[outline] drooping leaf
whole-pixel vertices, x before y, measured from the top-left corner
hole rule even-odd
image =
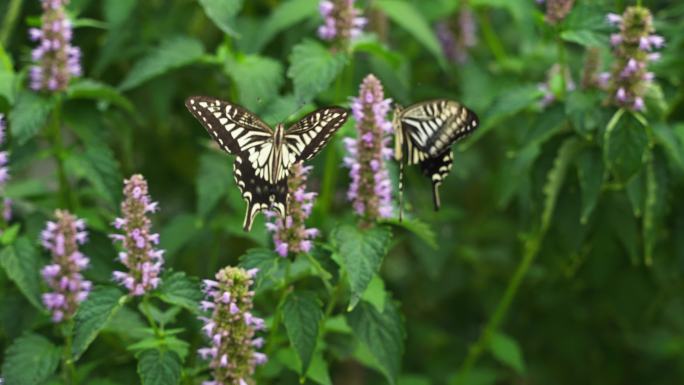
[[[276,36],[282,31],[314,16],[318,13],[318,0],[289,0],[280,3],[271,13],[260,31],[256,44],[252,47],[250,52],[258,52]]]
[[[111,103],[120,107],[131,113],[133,113],[135,109],[132,103],[115,88],[106,84],[90,79],[81,79],[71,83],[67,91],[67,97],[70,99],[89,99],[104,102]]]
[[[221,154],[209,153],[205,153],[200,158],[200,163],[196,186],[197,190],[197,210],[200,217],[205,218],[216,206],[222,197],[225,197],[230,185],[230,168],[225,156]]]
[[[274,282],[274,274],[278,269],[279,263],[281,259],[272,249],[256,248],[247,250],[246,254],[240,257],[240,266],[246,269],[258,268],[258,272],[255,278],[255,291],[259,292],[263,288],[271,286]]]
[[[577,172],[582,194],[582,200],[581,223],[587,223],[588,219],[593,211],[600,195],[604,179],[604,166],[601,154],[599,150],[593,147],[582,150],[577,157],[576,162]]]
[[[187,276],[184,272],[176,272],[164,276],[157,292],[160,299],[170,304],[177,305],[182,307],[192,312],[199,312],[199,301],[203,298],[199,283],[196,278]]]
[[[384,282],[380,276],[376,274],[370,282],[366,290],[363,294],[361,298],[362,300],[371,304],[375,307],[378,312],[382,312],[385,307],[385,304],[387,300],[387,294]]]
[[[120,172],[118,163],[112,151],[105,145],[91,145],[86,147],[84,154],[72,154],[67,160],[68,168],[75,170],[76,173],[84,178],[91,183],[95,190],[111,207],[115,207],[121,199],[121,190],[120,186],[123,179]]]
[[[489,347],[494,357],[504,364],[512,368],[521,374],[525,372],[525,366],[521,349],[515,340],[505,334],[499,333],[494,333],[491,337]]]
[[[380,0],[373,3],[382,11],[394,22],[406,30],[430,52],[434,55],[440,65],[444,66],[446,63],[441,47],[437,38],[430,26],[418,9],[416,9],[412,3],[401,0]]]
[[[179,36],[168,38],[161,42],[159,46],[153,49],[144,57],[138,61],[128,73],[127,76],[119,86],[119,89],[124,91],[129,90],[153,78],[161,75],[173,70],[193,63],[199,59],[204,53],[204,49],[200,41],[193,38]]]
[[[38,251],[30,240],[24,237],[20,237],[10,245],[6,246],[0,254],[0,263],[9,277],[16,285],[33,306],[40,310],[44,310],[40,300],[40,263]]]
[[[179,383],[181,376],[182,363],[180,357],[174,352],[170,350],[158,349],[150,349],[141,353],[138,359],[138,365],[137,370],[140,377],[142,385],[175,385]]]
[[[605,34],[590,30],[568,30],[561,32],[561,39],[570,42],[576,43],[583,46],[588,47],[608,47],[608,40]]]
[[[27,333],[18,338],[10,345],[5,353],[5,358],[2,368],[2,373],[4,377],[3,385],[40,385],[52,375],[59,365],[61,354],[61,349],[54,345],[46,338],[36,334],[31,333]]]
[[[9,123],[17,140],[20,145],[25,143],[36,135],[42,129],[47,125],[49,115],[54,105],[53,101],[47,97],[38,95],[32,92],[24,91],[19,94],[11,112],[9,119]]]
[[[311,100],[319,93],[327,89],[340,72],[347,62],[347,57],[342,53],[332,53],[324,46],[319,43],[312,40],[307,40],[295,46],[289,58],[290,64],[287,74],[293,81],[294,85],[295,98],[302,104]]]
[[[611,173],[617,177],[621,182],[626,182],[642,168],[644,154],[647,148],[648,140],[645,129],[635,117],[628,113],[623,115],[616,123],[611,125],[606,129],[604,141],[604,158]]]
[[[546,183],[543,188],[545,198],[543,211],[541,221],[542,228],[545,229],[549,227],[555,207],[557,199],[564,182],[568,167],[571,165],[577,152],[583,145],[578,139],[573,137],[565,140],[559,149],[552,168],[548,171]]]
[[[249,55],[247,56],[242,56],[230,61],[226,66],[226,71],[237,85],[239,93],[239,99],[241,104],[252,111],[258,112],[264,109],[269,103],[273,99],[277,96],[279,89],[284,82],[283,69],[280,63],[273,59],[256,55]]]
[[[75,359],[78,359],[95,339],[99,333],[108,323],[115,314],[123,305],[126,298],[118,288],[105,286],[100,286],[94,288],[86,300],[80,306],[75,316],[74,337],[72,349],[72,353]]]
[[[198,0],[204,10],[205,14],[213,21],[215,25],[225,33],[233,37],[238,37],[240,36],[235,25],[235,18],[241,9],[242,8],[243,0]]]
[[[400,370],[401,359],[404,348],[404,332],[402,319],[396,305],[391,301],[387,301],[383,312],[378,312],[374,306],[363,300],[347,317],[354,334],[369,351],[377,362],[378,366],[391,384],[395,384]]]
[[[341,259],[342,267],[346,269],[351,291],[351,297],[349,306],[350,310],[356,305],[373,277],[378,271],[385,255],[392,235],[388,228],[379,226],[363,230],[348,225],[336,228],[331,236]]]
[[[297,353],[301,363],[300,372],[302,376],[306,374],[312,359],[316,346],[320,322],[323,317],[323,312],[321,308],[321,303],[314,293],[303,291],[293,291],[287,297],[283,305],[283,321],[291,344]]]

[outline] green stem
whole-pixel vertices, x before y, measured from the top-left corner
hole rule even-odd
[[[538,252],[547,228],[542,228],[536,235],[528,238],[525,244],[525,252],[523,257],[520,261],[513,276],[509,282],[505,292],[493,314],[484,328],[478,340],[470,346],[468,353],[459,371],[460,384],[467,384],[469,381],[468,377],[471,370],[481,355],[488,346],[492,335],[496,332],[504,318],[519,288],[521,283]]]
[[[566,52],[564,43],[560,36],[561,32],[560,27],[556,29],[557,34],[556,38],[557,42],[558,54],[558,62],[560,69],[561,89],[560,91],[561,99],[565,99],[566,94],[567,90],[566,77]]]
[[[313,256],[311,253],[306,253],[304,254],[310,263],[318,273],[328,293],[331,293],[333,289],[329,281],[332,277],[330,273],[323,268],[318,261]]]
[[[329,300],[325,310],[324,317],[323,319],[326,320],[331,316],[335,306],[339,298],[342,293],[343,288],[343,284],[346,280],[346,276],[340,276],[340,277]]]
[[[265,350],[266,354],[270,356],[272,354],[276,344],[275,338],[279,328],[282,321],[282,307],[287,296],[290,292],[292,290],[288,287],[290,279],[290,271],[291,263],[287,261],[285,276],[283,282],[283,287],[276,309],[272,325],[269,333],[267,345]]]
[[[158,337],[158,338],[162,336],[160,329],[156,323],[151,315],[151,313],[149,307],[148,295],[146,294],[145,294],[142,299],[142,311],[146,318],[150,326],[153,330],[156,337]]]
[[[73,210],[75,206],[71,196],[68,181],[66,174],[64,163],[66,157],[66,153],[63,145],[63,141],[61,129],[61,117],[62,101],[58,95],[52,114],[53,151],[57,165],[57,170],[60,202],[60,206]]]
[[[65,338],[65,345],[63,357],[63,367],[65,382],[67,384],[76,385],[78,382],[75,365],[72,356],[73,336],[72,338],[73,325],[73,321],[69,321],[67,325],[63,326],[62,330]]]
[[[1,30],[0,31],[0,42],[3,47],[7,47],[8,42],[11,34],[20,12],[22,3],[22,0],[11,0],[11,1],[7,8],[5,17],[3,21]]]
[[[505,51],[504,47],[493,28],[489,19],[488,15],[484,15],[484,11],[476,13],[476,14],[485,42],[499,64],[503,63],[507,59],[507,55]]]

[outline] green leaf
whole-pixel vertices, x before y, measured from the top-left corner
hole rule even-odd
[[[113,153],[106,145],[101,145],[95,146],[91,145],[86,147],[85,153],[81,155],[73,155],[67,159],[69,166],[75,169],[78,174],[82,175],[85,179],[91,183],[98,195],[105,199],[111,207],[115,207],[121,199],[121,185],[123,178],[121,175],[118,162]]]
[[[491,337],[489,347],[495,358],[504,364],[512,368],[522,375],[525,371],[525,367],[521,350],[516,341],[507,335],[500,333],[494,333]]]
[[[656,223],[661,220],[664,213],[668,195],[665,163],[662,157],[658,157],[656,153],[651,153],[646,166],[646,183],[644,205],[643,226],[644,262],[647,267],[653,265],[653,255],[657,238],[658,232],[663,230],[663,223]]]
[[[282,2],[272,11],[260,30],[259,37],[256,43],[252,48],[252,52],[258,52],[276,36],[282,31],[310,18],[315,17],[318,13],[318,6],[319,0],[290,0]]]
[[[445,66],[446,63],[440,43],[422,14],[409,2],[401,0],[379,0],[373,3],[381,10],[394,22],[406,30],[429,51],[435,56],[440,65]]]
[[[663,123],[656,123],[652,125],[655,141],[662,146],[669,157],[676,166],[682,171],[684,171],[684,146],[671,127]]]
[[[321,351],[318,351],[314,353],[309,369],[306,374],[306,378],[307,378],[321,385],[333,385],[331,380],[327,363]],[[299,371],[300,364],[296,355],[296,354],[292,348],[288,347],[278,351],[275,356],[275,359],[289,369],[295,372]]]
[[[258,112],[262,110],[269,104],[268,102],[278,96],[278,91],[284,82],[283,71],[282,65],[277,61],[273,59],[256,55],[239,56],[234,60],[229,61],[226,67],[226,71],[237,85],[240,103],[245,107],[253,111]]]
[[[605,175],[604,165],[600,151],[596,148],[592,147],[581,151],[576,160],[577,173],[582,195],[582,200],[581,223],[586,224],[595,207],[601,192]]]
[[[404,347],[404,332],[402,319],[396,305],[391,301],[387,301],[383,312],[378,312],[373,305],[362,301],[347,317],[354,334],[370,352],[377,362],[378,366],[391,384],[395,384],[400,370],[401,359]]]
[[[226,157],[221,154],[211,153],[204,153],[200,158],[200,163],[196,186],[197,190],[197,210],[200,217],[205,218],[216,206],[222,197],[225,197],[230,185],[229,175],[230,175],[230,167]]]
[[[115,88],[106,84],[94,80],[86,79],[81,79],[72,83],[67,90],[67,97],[70,99],[88,99],[111,103],[120,107],[131,113],[133,113],[135,109],[132,103]]]
[[[40,310],[44,310],[40,300],[40,278],[39,273],[40,269],[40,265],[38,252],[31,241],[23,236],[15,241],[12,245],[6,246],[0,254],[0,263],[6,272],[8,277],[15,283],[22,293],[29,301],[35,307]]]
[[[240,257],[240,266],[246,269],[257,268],[259,271],[254,279],[255,283],[255,291],[259,292],[260,290],[273,284],[274,276],[278,269],[279,263],[282,258],[277,255],[272,249],[256,248],[247,250],[246,254]]]
[[[541,221],[542,230],[548,228],[555,208],[557,199],[564,182],[568,167],[573,161],[576,154],[583,145],[577,138],[573,137],[565,140],[559,149],[553,164],[547,175],[546,183],[543,188],[545,198]]]
[[[138,365],[137,370],[141,379],[142,385],[174,385],[179,383],[181,375],[181,359],[175,352],[166,350],[151,349],[141,353],[138,359]]]
[[[19,232],[21,228],[21,223],[15,223],[9,227],[3,230],[3,231],[0,235],[0,245],[4,246],[11,245],[17,239]]]
[[[106,0],[102,2],[102,11],[110,29],[117,28],[127,20],[135,8],[137,0]]]
[[[596,31],[588,30],[568,30],[561,32],[561,39],[570,42],[576,43],[583,46],[588,47],[608,47],[608,40],[605,34],[600,33]]]
[[[341,258],[341,265],[346,269],[351,291],[349,309],[353,308],[358,302],[373,277],[378,271],[388,248],[392,233],[387,227],[378,226],[368,229],[361,230],[353,226],[345,225],[335,229],[332,234],[332,239]]]
[[[157,292],[158,297],[167,303],[180,306],[194,313],[198,312],[199,302],[203,297],[198,280],[193,277],[189,277],[183,272],[175,272],[164,277]]]
[[[0,97],[4,97],[11,105],[14,101],[16,92],[16,77],[11,58],[0,44]]]
[[[294,47],[290,56],[290,66],[288,70],[287,75],[293,80],[295,96],[300,103],[304,103],[310,101],[319,93],[327,89],[343,68],[347,62],[347,57],[342,53],[332,53],[326,47],[315,41],[311,40],[306,40]]]
[[[626,114],[614,124],[610,125],[605,132],[604,145],[604,158],[611,173],[624,183],[637,173],[641,169],[643,162],[643,157],[648,145],[648,139],[645,128],[641,124],[632,114]]]
[[[378,312],[382,312],[385,307],[385,304],[387,299],[387,295],[384,282],[380,276],[377,274],[374,275],[362,297],[362,300],[371,304],[375,307]]]
[[[204,53],[204,49],[201,42],[197,39],[181,36],[164,39],[159,46],[153,49],[144,57],[137,62],[135,64],[119,87],[120,90],[129,90],[153,78],[166,73],[172,70],[191,64],[198,60]]]
[[[81,304],[75,316],[74,337],[72,349],[72,353],[75,359],[79,358],[116,313],[123,305],[127,297],[126,298],[118,288],[105,286],[98,286],[91,292],[86,301]]]
[[[320,320],[324,317],[321,308],[321,303],[314,293],[308,292],[293,291],[287,296],[283,306],[283,321],[290,341],[300,359],[301,365],[299,375],[305,375],[309,366],[316,347],[318,336]]]
[[[235,22],[235,18],[242,8],[243,2],[242,0],[198,0],[204,10],[205,14],[212,20],[215,25],[225,33],[233,37],[238,37],[241,35],[236,31]]]
[[[56,370],[59,364],[61,355],[61,349],[54,345],[46,338],[36,334],[28,333],[18,338],[10,345],[5,353],[5,360],[2,366],[2,373],[4,377],[4,385],[40,385],[52,375]]]
[[[417,218],[406,219],[399,221],[398,219],[390,218],[382,221],[382,223],[386,223],[407,230],[415,235],[433,249],[437,249],[438,247],[436,235],[429,225]]]
[[[18,142],[21,145],[34,137],[46,124],[50,113],[54,104],[52,100],[46,97],[38,95],[32,92],[24,91],[19,94],[11,112],[9,119],[9,123]]]

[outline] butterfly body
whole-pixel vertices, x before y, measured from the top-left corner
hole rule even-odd
[[[451,149],[452,145],[474,131],[478,127],[479,123],[477,116],[471,111],[457,102],[443,99],[438,99],[414,104],[404,109],[397,107],[394,114],[393,125],[395,132],[395,158],[400,164],[400,201],[403,197],[403,166],[405,161],[408,165],[419,165],[423,173],[431,180],[433,187],[433,200],[436,211],[440,206],[439,187],[452,168],[453,160]],[[403,206],[400,202],[400,220],[402,215]]]
[[[287,181],[290,167],[295,163],[309,160],[318,153],[347,119],[349,113],[340,107],[325,108],[312,112],[288,129],[282,124],[277,124],[274,130],[249,111],[237,105],[210,97],[197,96],[186,99],[186,106],[223,150],[235,156],[234,168],[234,177],[243,198],[248,204],[243,227],[248,232],[257,213],[264,210],[272,209],[283,218],[287,212]]]

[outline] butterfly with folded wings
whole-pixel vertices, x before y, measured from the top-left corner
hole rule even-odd
[[[400,221],[403,214],[403,174],[404,156],[408,165],[418,164],[424,174],[432,181],[434,206],[437,211],[440,206],[439,187],[452,168],[453,158],[451,146],[455,143],[474,131],[479,126],[479,120],[475,113],[457,102],[443,99],[438,99],[414,104],[404,109],[398,106],[395,111],[393,119],[393,125],[395,132],[395,158],[400,164],[399,190],[400,194]]]
[[[293,164],[311,159],[319,153],[348,118],[348,111],[339,107],[322,108],[307,115],[286,130],[283,124],[279,124],[273,129],[251,112],[235,104],[209,97],[196,96],[186,99],[186,107],[203,126],[224,151],[236,156],[233,166],[235,180],[247,205],[243,227],[245,231],[249,231],[257,213],[264,210],[273,209],[283,218],[287,212],[287,179]]]

